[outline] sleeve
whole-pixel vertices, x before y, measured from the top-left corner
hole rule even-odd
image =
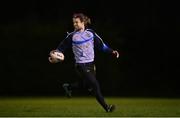
[[[71,47],[72,42],[71,44],[72,40],[72,35],[70,34],[68,34],[66,38],[60,43],[56,49],[57,50],[63,53],[64,53],[67,48]]]
[[[113,51],[113,49],[109,48],[103,41],[100,37],[101,36],[98,36],[94,31],[94,37],[95,45],[97,45],[97,48],[103,51],[103,52],[112,53]]]

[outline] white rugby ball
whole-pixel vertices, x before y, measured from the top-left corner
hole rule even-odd
[[[52,53],[52,58],[53,58],[63,61],[64,59],[64,54],[60,52],[56,51]]]

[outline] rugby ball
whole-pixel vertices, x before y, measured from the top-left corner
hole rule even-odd
[[[51,57],[59,60],[62,61],[64,60],[64,54],[60,52],[56,51],[54,51],[51,55]]]

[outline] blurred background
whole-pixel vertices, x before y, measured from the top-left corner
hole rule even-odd
[[[111,48],[116,49],[120,52],[120,59],[115,59],[108,55],[98,51],[96,56],[97,78],[101,87],[103,95],[108,96],[116,96],[161,97],[180,97],[180,89],[179,82],[180,76],[179,59],[179,46],[180,18],[178,4],[168,1],[159,1],[141,0],[137,1],[131,0],[118,1],[88,0],[72,0],[32,1],[28,0],[26,1],[3,1],[0,8],[1,13],[0,32],[1,30],[0,41],[0,51],[1,55],[0,62],[0,96],[21,96],[25,95],[42,96],[63,96],[64,92],[61,86],[65,82],[74,82],[77,78],[74,71],[74,63],[71,50],[67,50],[67,51],[64,63],[50,64],[48,61],[49,52],[57,47],[60,42],[66,37],[66,32],[70,32],[73,31],[72,22],[72,17],[73,13],[81,12],[87,15],[91,18],[92,24],[90,28],[94,29],[96,32]],[[77,95],[87,95],[87,92],[80,91],[75,92]]]

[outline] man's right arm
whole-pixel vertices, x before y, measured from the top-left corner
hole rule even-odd
[[[72,43],[72,33],[70,34],[68,34],[66,38],[60,43],[56,49],[58,51],[64,53],[67,48],[71,47]]]
[[[55,63],[60,62],[58,60],[53,58],[52,54],[56,51],[61,52],[64,54],[65,50],[70,47],[72,43],[71,44],[72,39],[72,35],[70,34],[68,34],[66,38],[61,42],[55,50],[50,51],[50,55],[49,53],[50,57],[48,59],[51,63]]]

